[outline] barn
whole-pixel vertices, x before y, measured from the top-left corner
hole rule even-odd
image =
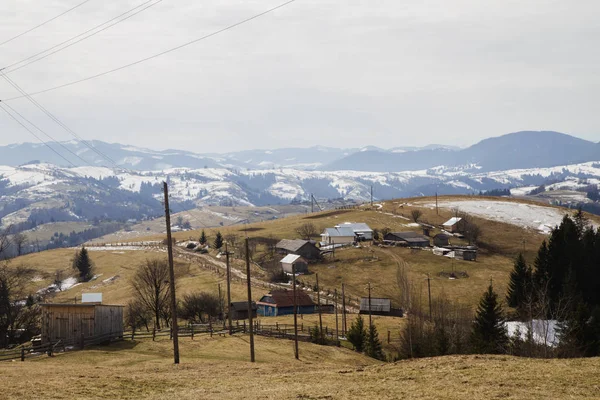
[[[308,273],[308,265],[306,260],[302,257],[298,255],[293,254],[289,254],[280,261],[283,271],[289,274],[295,273],[298,274],[304,274]]]
[[[274,290],[269,293],[261,297],[257,304],[258,309],[257,312],[259,316],[276,316],[293,314],[294,310],[294,304],[293,291],[289,290]],[[315,311],[315,305],[311,298],[304,292],[299,290],[296,294],[298,310],[298,314],[313,314]]]
[[[232,302],[229,309],[231,313],[233,320],[243,320],[248,319],[248,301],[240,301],[238,302]],[[257,314],[257,307],[256,302],[252,302],[252,317],[255,318]]]
[[[276,251],[280,254],[294,254],[302,256],[305,260],[318,260],[320,257],[320,251],[317,247],[313,241],[302,240],[298,239],[291,240],[287,239],[283,239],[276,244]]]
[[[459,217],[454,217],[452,218],[451,218],[442,225],[443,229],[447,231],[448,232],[453,233],[457,232],[458,233],[462,232],[464,227],[464,221]]]
[[[430,247],[430,240],[428,237],[419,234],[415,232],[390,232],[384,236],[384,241],[404,246],[415,247]]]
[[[443,233],[439,233],[433,237],[433,240],[434,246],[441,247],[448,246],[449,244],[449,235]]]
[[[88,303],[58,304],[46,303],[41,305],[41,309],[42,319],[41,323],[43,343],[51,342],[55,342],[59,340],[66,341],[76,341],[81,339],[82,334],[84,338],[102,336],[106,335],[108,340],[115,338],[122,338],[124,329],[123,316],[123,306],[119,305],[108,305]]]

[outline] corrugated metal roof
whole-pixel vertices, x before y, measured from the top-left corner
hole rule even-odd
[[[331,236],[342,237],[355,236],[354,231],[353,229],[346,227],[341,227],[337,228],[326,228],[324,234],[324,235]]]
[[[289,254],[279,261],[282,263],[284,263],[291,264],[295,262],[299,259],[301,258],[301,256],[293,254]]]
[[[238,302],[232,302],[231,304],[231,308],[236,311],[247,311],[248,309],[248,302],[246,301],[240,301]],[[257,309],[256,302],[252,301],[252,309],[255,310]]]
[[[289,307],[294,305],[293,290],[274,290],[269,294],[262,297],[272,297],[273,303],[269,302],[267,303],[276,305],[278,307]],[[296,297],[298,306],[314,306],[314,303],[308,294],[300,290],[297,290]],[[261,302],[265,303],[261,298]]]
[[[350,228],[355,232],[373,232],[373,230],[365,223],[342,223],[344,224],[337,225],[336,228],[342,228],[346,227]]]
[[[390,312],[391,308],[391,300],[387,298],[375,298],[371,297],[371,312]],[[368,297],[366,298],[361,298],[360,307],[360,311],[369,311],[369,301]]]
[[[288,239],[284,239],[277,243],[276,248],[284,249],[290,251],[294,252],[297,251],[306,244],[311,242],[305,240],[297,239],[292,240]]]
[[[459,217],[453,217],[447,221],[442,225],[445,226],[452,226],[456,224],[457,223],[463,219]]]

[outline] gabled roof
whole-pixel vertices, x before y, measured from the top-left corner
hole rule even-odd
[[[408,231],[406,232],[391,232],[391,234],[400,238],[405,239],[413,238],[421,236],[423,236],[413,231]]]
[[[289,307],[294,305],[293,292],[292,290],[274,290],[269,294],[262,297],[271,297],[274,303],[268,302],[275,305],[278,307]],[[304,291],[298,290],[296,291],[297,304],[299,306],[314,306],[314,303],[310,297]]]
[[[248,309],[248,302],[246,301],[240,301],[236,302],[232,302],[231,305],[231,309],[235,310],[236,311],[247,311]],[[252,301],[252,308],[253,310],[257,310],[256,302]]]
[[[452,226],[461,221],[463,219],[459,217],[453,217],[451,218],[442,225],[445,226]]]
[[[281,263],[292,264],[298,260],[298,259],[302,259],[302,257],[298,255],[293,254],[289,254],[284,257],[284,258],[280,260]]]
[[[449,239],[450,237],[450,235],[443,233],[439,233],[435,235],[434,238],[439,238],[443,239],[444,238]]]
[[[336,228],[343,228],[347,227],[352,229],[355,232],[373,232],[373,230],[365,223],[342,223],[344,224],[336,225]]]
[[[371,297],[371,312],[390,312],[391,308],[391,300],[388,298],[375,298]],[[369,299],[362,297],[360,304],[360,310],[369,312]]]
[[[333,236],[342,237],[355,236],[354,230],[352,228],[346,227],[340,227],[338,228],[326,228],[323,234],[321,235],[326,236]]]
[[[292,252],[296,252],[297,251],[301,248],[308,243],[309,244],[313,244],[309,241],[297,239],[291,240],[287,239],[283,239],[277,243],[276,248],[280,249],[284,249]]]
[[[385,239],[388,235],[392,235],[406,242],[411,243],[429,242],[430,238],[415,232],[410,231],[406,232],[392,232],[384,236],[384,240],[388,240],[389,239]]]

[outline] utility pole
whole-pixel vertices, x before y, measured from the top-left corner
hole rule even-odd
[[[315,212],[314,211],[314,198],[312,192],[311,194],[311,213]]]
[[[298,361],[299,357],[298,337],[297,316],[297,305],[296,278],[295,267],[292,263],[293,287],[293,304],[294,326],[294,343],[295,357]]]
[[[225,243],[226,261],[226,266],[227,288],[227,297],[228,307],[227,305],[228,313],[229,335],[232,335],[232,327],[231,292],[231,275],[229,255],[228,249],[228,245],[229,244]]]
[[[251,362],[255,362],[254,336],[253,322],[252,313],[252,305],[251,284],[250,265],[249,244],[249,240],[247,236],[245,239],[246,261],[247,286],[248,302],[248,312],[249,324],[250,344],[250,348]]]
[[[320,328],[319,337],[320,337],[322,342],[323,342],[323,338],[322,319],[322,315],[320,297],[320,289],[318,277],[318,273],[314,275],[316,276],[317,293],[317,298],[319,314],[319,330]]]
[[[346,311],[345,292],[345,285],[346,284],[342,283],[342,332],[343,336],[346,336],[346,331],[347,327],[346,320]]]
[[[221,283],[218,283],[218,294],[219,298],[220,314],[224,324],[223,327],[225,327],[224,308],[224,300],[222,297],[221,287]]]
[[[180,360],[179,357],[178,330],[177,313],[177,306],[175,290],[175,281],[173,255],[172,241],[170,221],[170,213],[169,204],[168,187],[167,182],[163,182],[164,191],[165,207],[166,230],[167,234],[168,259],[169,265],[170,294],[171,302],[172,324],[172,334],[174,350],[174,363],[178,365]]]
[[[430,276],[431,275],[427,274],[428,288],[429,306],[429,314],[430,322],[432,319],[432,308],[431,295],[431,291],[430,280],[431,282]]]
[[[372,325],[372,321],[371,302],[371,285],[369,281],[368,286],[368,299],[369,317],[369,327],[373,326]]]
[[[334,291],[335,312],[336,334],[336,345],[340,346],[339,345],[339,334],[338,315],[338,296],[337,287]]]
[[[438,206],[438,195],[437,190],[435,195],[436,197],[436,214],[439,215]]]
[[[373,187],[371,184],[370,189],[370,206],[373,207]]]

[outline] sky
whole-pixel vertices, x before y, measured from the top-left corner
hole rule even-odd
[[[105,76],[34,96],[37,100],[80,137],[157,149],[178,148],[201,153],[320,145],[338,147],[378,146],[383,148],[424,145],[434,143],[467,146],[485,138],[522,130],[555,130],[593,141],[600,141],[600,3],[596,0],[400,0],[297,0],[269,14],[179,50]],[[163,0],[148,9],[92,37],[16,71],[3,71],[27,92],[35,92],[107,71],[202,37],[285,2],[269,0],[232,1]],[[33,31],[0,46],[0,68],[6,67],[107,21],[147,0],[90,0],[78,8]],[[4,0],[0,2],[0,43],[77,5],[84,0]],[[0,98],[56,140],[72,140],[72,134],[61,128],[25,98],[6,101],[19,93],[0,77]],[[0,145],[38,141],[0,110]]]

